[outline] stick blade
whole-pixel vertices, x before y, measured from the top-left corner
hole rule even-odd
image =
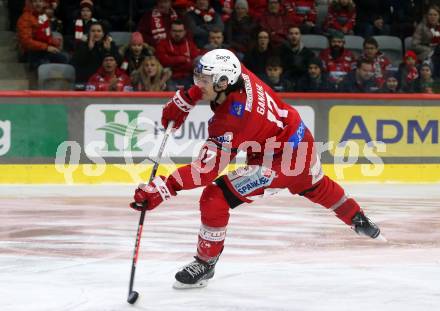
[[[131,291],[128,296],[127,301],[128,303],[133,304],[136,302],[139,296],[139,293],[135,291]]]

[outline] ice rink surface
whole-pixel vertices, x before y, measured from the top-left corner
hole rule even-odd
[[[134,306],[126,303],[132,254],[139,214],[128,208],[133,186],[0,186],[0,311],[50,311],[199,310],[217,311],[266,310],[376,310],[439,310],[440,300],[440,185],[345,185],[348,192],[357,199],[369,217],[379,224],[389,243],[383,243],[358,236],[329,212],[300,197],[293,197],[286,193],[239,207],[232,211],[224,251],[216,268],[216,275],[205,289],[172,290],[175,272],[193,258],[199,224],[198,191],[183,193],[170,202],[147,214],[134,287],[141,295]]]

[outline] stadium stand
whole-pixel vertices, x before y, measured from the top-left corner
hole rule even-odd
[[[72,65],[66,64],[43,64],[38,67],[38,88],[41,90],[74,90],[75,76],[75,69]]]
[[[0,1],[0,90],[21,90],[29,88],[29,76],[26,64],[20,63],[18,60],[18,54],[16,37],[16,33],[9,30],[10,26],[8,21],[9,17],[6,7],[5,1]]]
[[[328,46],[328,38],[322,35],[308,34],[304,34],[306,35],[302,35],[302,40],[305,46],[309,48],[318,56],[319,52],[327,48]]]
[[[345,48],[346,48],[352,51],[355,55],[357,57],[363,54],[363,46],[364,38],[360,36],[352,35],[345,35],[344,40],[345,38]]]
[[[110,32],[109,35],[110,35],[117,46],[121,46],[129,44],[131,36],[131,33],[129,32],[123,32],[125,31],[118,32],[114,31],[116,32]]]
[[[41,71],[29,70],[29,66],[25,62],[29,60],[26,54],[21,54],[21,59],[17,59],[17,46],[14,32],[7,31],[14,28],[16,18],[21,14],[24,0],[0,0],[0,89],[40,89],[45,86],[47,82],[42,83],[37,75]],[[104,36],[109,31],[114,45],[118,47],[129,45],[132,32],[137,29],[140,17],[146,12],[151,12],[155,1],[135,0],[121,1],[110,0],[106,1],[94,1],[92,6],[93,14],[104,26]],[[398,66],[402,61],[404,52],[412,48],[412,28],[414,23],[411,23],[404,36],[394,29],[391,35],[374,37],[378,42],[380,51],[384,52],[394,66]],[[315,0],[317,14],[316,31],[302,35],[302,42],[317,55],[328,47],[327,30],[322,27],[325,22],[330,4],[334,0]],[[54,11],[57,19],[62,20],[63,25],[72,25],[72,15],[77,16],[81,8],[80,4],[84,2],[83,6],[92,1],[88,0],[77,1],[71,0],[59,0],[60,8]],[[62,54],[71,59],[75,55],[78,49],[78,41],[70,44],[71,30],[65,27],[57,32],[52,32],[52,36],[56,38],[63,38]],[[362,55],[364,38],[360,34],[359,29],[354,28],[354,34],[345,34],[345,48],[353,53],[356,58]],[[186,20],[190,11],[191,1],[173,1],[173,8],[180,19]],[[413,4],[410,9],[415,12],[414,19],[419,21],[431,1],[425,1],[424,4]],[[265,1],[261,0],[258,12],[254,10],[249,11],[251,17],[260,22],[261,29],[261,15],[265,10],[264,5]],[[238,51],[241,57],[250,51],[256,44],[253,33],[251,39],[242,50]],[[211,5],[216,12],[221,13],[223,0],[211,0]],[[57,84],[53,81],[47,84],[49,88],[71,88],[71,86],[61,85],[59,80]],[[249,0],[240,0],[243,5],[251,7],[257,3]],[[125,19],[115,19],[111,12],[118,12],[118,16]],[[279,48],[277,44],[273,51],[274,55],[279,53]],[[225,43],[230,45],[229,36],[225,36]],[[76,79],[81,76],[77,66]],[[359,7],[363,7],[359,1],[354,1]],[[223,15],[223,22],[227,23],[227,18]],[[108,9],[117,3],[116,7],[110,10]],[[43,66],[42,71],[47,72],[47,68]],[[171,22],[176,17],[171,14]],[[151,46],[157,50],[157,44]],[[155,6],[155,14],[159,14]],[[146,27],[152,27],[149,22]],[[402,9],[399,5],[396,9]],[[116,56],[121,56],[116,52]]]

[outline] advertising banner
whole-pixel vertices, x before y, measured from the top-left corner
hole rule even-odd
[[[157,154],[163,132],[160,121],[162,113],[162,105],[137,105],[93,104],[86,107],[84,114],[84,149],[88,159],[109,157],[124,158],[143,158],[147,156],[153,157]],[[196,157],[203,143],[208,137],[208,121],[213,114],[208,105],[197,105],[181,128],[175,133],[166,146],[165,154],[171,157]],[[315,119],[313,107],[299,106],[297,108],[309,129],[313,132]]]
[[[163,133],[161,122],[162,108],[171,94],[166,93],[142,94],[54,93],[15,92],[0,94],[0,183],[70,183],[137,182],[145,180],[147,173],[156,157]],[[305,124],[314,135],[325,171],[331,178],[348,181],[372,181],[438,182],[440,174],[440,148],[439,144],[440,96],[418,95],[392,96],[364,94],[283,94],[283,99],[298,110]],[[184,124],[168,141],[164,156],[161,160],[160,174],[167,174],[177,165],[187,164],[195,157],[208,137],[208,124],[213,112],[207,102],[201,102],[193,110]],[[243,164],[243,152],[235,163]]]
[[[67,118],[67,108],[63,105],[50,105],[28,104],[17,105],[13,104],[2,104],[0,107],[0,156],[8,158],[21,157],[49,157],[53,158],[56,152],[58,145],[67,139],[68,135]]]
[[[356,142],[361,150],[368,144],[375,141],[383,143],[386,148],[386,152],[381,153],[381,157],[436,157],[440,154],[439,135],[440,107],[436,106],[411,106],[402,107],[394,106],[334,106],[330,109],[329,118],[329,140],[343,148],[346,141]]]

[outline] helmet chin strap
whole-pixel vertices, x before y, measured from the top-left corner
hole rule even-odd
[[[224,76],[220,78],[218,82],[213,84],[213,89],[216,93],[216,97],[215,98],[211,103],[211,107],[213,110],[221,103],[217,103],[220,98],[222,94],[224,94],[227,89],[228,85],[228,78]]]
[[[211,107],[214,111],[221,103],[217,102],[219,101],[222,94],[225,94],[226,89],[219,86],[219,83],[216,83],[213,87],[214,91],[216,92],[216,96],[214,100],[211,103]]]

